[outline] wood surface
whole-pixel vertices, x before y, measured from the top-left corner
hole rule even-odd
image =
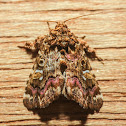
[[[126,1],[124,0],[64,0],[4,0],[0,0],[0,126],[9,125],[17,125],[15,126],[24,125],[31,126],[50,125],[75,125],[106,126],[121,126],[126,125]],[[85,35],[86,37],[85,39],[91,47],[96,49],[98,55],[104,59],[104,65],[97,61],[90,61],[93,71],[92,71],[96,76],[103,95],[104,100],[104,104],[99,113],[90,113],[84,110],[76,103],[68,100],[61,96],[58,100],[54,102],[44,109],[30,111],[25,108],[22,101],[25,87],[30,73],[32,68],[34,59],[31,59],[31,56],[27,54],[24,49],[20,49],[16,46],[21,46],[25,44],[26,41],[33,41],[39,36],[48,34],[48,28],[47,24],[45,20],[61,21],[81,15],[87,15],[87,16],[66,22],[68,26],[75,35],[81,37]],[[57,24],[53,22],[49,24],[53,28]]]

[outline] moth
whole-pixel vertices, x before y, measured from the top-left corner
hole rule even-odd
[[[35,61],[33,67],[33,71],[34,72],[29,75],[29,79],[27,82],[27,86],[26,86],[24,95],[23,100],[24,105],[29,109],[40,108],[44,108],[54,101],[56,99],[61,95],[64,95],[67,99],[72,100],[76,102],[85,109],[91,109],[95,111],[99,111],[102,106],[103,102],[102,94],[100,92],[100,88],[99,88],[97,80],[95,79],[95,75],[91,73],[92,68],[91,67],[89,62],[89,58],[94,59],[101,61],[102,59],[97,56],[95,50],[90,48],[88,44],[82,39],[76,36],[72,33],[64,21],[64,22],[55,22],[57,23],[54,29],[51,29],[48,21],[47,23],[49,27],[49,34],[47,35],[38,37],[33,43],[26,43],[23,47],[23,48],[31,50],[33,52],[37,52],[36,60]]]

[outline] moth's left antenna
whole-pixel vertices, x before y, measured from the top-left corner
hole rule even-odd
[[[46,21],[49,29],[49,34],[51,30],[49,22],[53,22],[58,23],[58,21]]]
[[[47,20],[47,24],[50,32],[50,30],[51,30],[49,22]]]

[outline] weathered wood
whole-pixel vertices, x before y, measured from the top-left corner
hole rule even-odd
[[[105,125],[117,125],[121,126],[126,124],[126,1],[122,0],[95,0],[91,1],[75,0],[62,1],[62,0],[57,1],[25,0],[0,0],[0,125],[58,125],[94,125],[98,126]],[[76,103],[72,101],[69,101],[61,96],[58,100],[54,101],[50,106],[44,109],[39,110],[29,111],[25,108],[22,101],[23,95],[27,80],[32,68],[34,60],[22,49],[20,49],[16,46],[23,45],[27,41],[33,41],[39,36],[43,35],[48,34],[48,27],[45,21],[48,20],[58,21],[62,21],[70,18],[78,16],[83,14],[87,15],[87,16],[66,22],[68,26],[75,35],[81,37],[86,35],[85,39],[91,47],[96,48],[97,54],[104,59],[104,65],[97,61],[90,61],[93,69],[92,71],[96,76],[104,98],[104,103],[99,113],[91,114],[84,110]],[[52,28],[55,26],[55,23],[49,23]]]

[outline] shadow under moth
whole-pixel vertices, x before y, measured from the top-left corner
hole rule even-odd
[[[54,101],[56,99],[61,95],[64,95],[67,99],[76,101],[81,106],[85,109],[91,109],[95,111],[99,111],[102,106],[103,102],[102,95],[100,92],[100,88],[99,88],[97,80],[95,79],[95,75],[91,73],[91,67],[88,58],[95,59],[96,59],[100,61],[103,60],[97,56],[94,49],[91,49],[87,43],[82,39],[81,39],[73,34],[68,27],[65,22],[56,22],[57,24],[54,29],[51,29],[48,22],[47,23],[49,27],[49,35],[46,35],[42,37],[41,36],[36,39],[33,43],[27,43],[23,46],[22,47],[26,49],[30,50],[33,52],[37,52],[36,60],[35,60],[33,68],[33,72],[29,75],[29,79],[27,82],[27,86],[26,86],[24,95],[23,100],[24,105],[29,109],[38,108],[44,108]]]

